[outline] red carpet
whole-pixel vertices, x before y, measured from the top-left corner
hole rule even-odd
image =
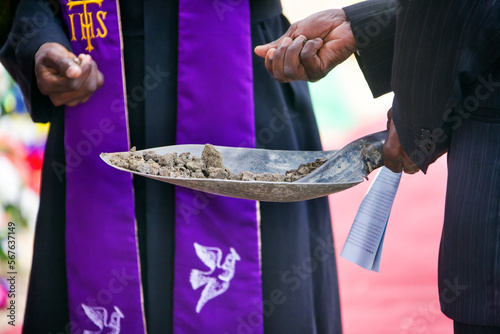
[[[440,312],[437,285],[437,261],[444,210],[444,202],[446,186],[446,158],[443,157],[430,167],[427,174],[403,175],[388,224],[381,260],[380,273],[370,272],[338,256],[338,267],[344,334],[407,334],[414,333],[441,334],[452,333],[452,322]],[[343,192],[330,196],[337,256],[341,251],[358,208],[371,182],[369,181]],[[374,126],[357,130],[346,138],[345,144],[349,141],[381,129]],[[333,144],[324,138],[325,149],[334,149]]]

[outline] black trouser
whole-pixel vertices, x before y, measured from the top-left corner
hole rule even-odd
[[[500,334],[500,327],[480,326],[470,325],[461,323],[454,321],[454,334]]]

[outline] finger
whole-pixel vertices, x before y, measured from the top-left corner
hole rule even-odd
[[[308,80],[312,81],[316,81],[320,79],[324,76],[321,70],[321,60],[318,55],[318,50],[320,50],[323,45],[323,40],[320,38],[315,38],[314,40],[310,40],[306,42],[300,54],[301,62],[308,77]]]
[[[87,102],[92,96],[93,94],[100,86],[92,90],[87,88],[82,87],[82,89],[76,92],[67,93],[59,94],[52,99],[53,103],[57,106],[60,105],[75,106],[75,105]]]
[[[65,78],[73,79],[77,78],[82,74],[80,66],[81,62],[74,58],[70,60],[72,61],[66,61],[63,65],[61,69],[60,68],[59,73],[64,73]]]
[[[274,48],[274,49],[278,47],[281,42],[281,38],[277,40],[267,44],[263,45],[256,46],[254,49],[254,52],[260,57],[265,58],[269,50]]]
[[[383,147],[383,162],[385,166],[394,172],[399,173],[403,170],[403,158],[402,154],[404,153],[401,146],[392,118],[391,118],[389,122],[389,128],[387,132],[386,140]]]
[[[84,103],[88,101],[92,95],[91,93],[90,95],[86,97],[83,99],[82,99],[81,103]]]
[[[98,70],[97,84],[97,88],[99,88],[103,86],[104,82],[104,78],[103,74],[99,71]]]
[[[88,57],[84,57],[79,67],[80,76],[73,78],[68,78],[59,74],[55,68],[45,67],[41,65],[35,68],[39,88],[42,93],[46,95],[66,93],[79,90],[81,86],[88,76],[92,68],[92,62],[90,62]]]
[[[266,69],[273,78],[274,78],[273,71],[273,60],[276,49],[272,48],[267,52],[265,60],[265,65]]]
[[[389,130],[392,120],[392,108],[390,108],[387,113],[387,125],[386,123],[387,130]]]
[[[275,49],[281,44],[283,40],[286,36],[285,35],[272,42],[262,45],[257,46],[254,48],[254,52],[259,56],[263,58],[266,57],[267,54],[270,49],[275,48]]]
[[[87,82],[92,72],[96,70],[97,65],[88,54],[81,57],[80,72],[81,72],[79,76],[75,78],[66,78],[64,83],[70,91],[77,91],[81,89],[83,85]]]
[[[386,146],[384,143],[383,154],[383,163],[387,168],[396,173],[399,173],[403,171],[403,162],[400,154],[396,152],[395,152],[390,148],[386,148]]]
[[[56,107],[60,106],[65,105],[69,107],[73,107],[80,103],[82,99],[82,98],[78,97],[80,98],[69,100],[67,100],[63,102],[59,102],[62,101],[55,98],[53,100],[51,97],[52,104],[53,102]]]
[[[288,37],[292,37],[293,32],[296,28],[296,24],[292,24],[285,34],[276,40],[266,44],[257,46],[254,48],[254,52],[259,56],[263,58],[268,56],[267,55],[270,49],[277,49],[282,43],[284,39]]]
[[[420,169],[409,157],[403,149],[400,143],[399,138],[396,131],[392,114],[392,108],[387,111],[387,126],[388,134],[383,149],[383,154],[384,164],[390,169],[395,172],[399,172],[403,171],[408,174],[413,174],[417,173]]]
[[[88,101],[92,95],[93,94],[88,94],[88,95],[81,97],[77,99],[72,100],[67,102],[66,105],[72,107],[76,106],[76,105],[84,103]]]
[[[414,174],[420,171],[420,169],[416,165],[411,162],[410,164],[403,164],[403,172],[407,174]]]
[[[102,73],[98,70],[95,62],[92,62],[90,69],[86,78],[80,85],[78,89],[55,94],[51,94],[49,95],[53,103],[57,106],[64,105],[73,106],[79,103],[83,103],[89,99],[95,91],[103,85],[104,79]]]
[[[79,58],[81,62],[79,67],[81,72],[79,76],[75,78],[65,78],[65,82],[62,82],[72,91],[77,91],[81,89],[81,88],[87,81],[93,72],[97,70],[97,65],[92,59],[91,55],[80,55]]]
[[[85,95],[94,93],[97,89],[101,87],[104,79],[102,74],[98,69],[97,64],[93,61],[92,60],[90,71],[86,79],[82,84],[78,91]]]
[[[57,73],[60,76],[73,79],[78,77],[82,73],[79,65],[80,61],[75,55],[69,52],[66,54],[61,53],[60,50],[50,49],[47,54],[42,60],[43,65],[50,68],[54,69]]]
[[[285,55],[284,62],[284,75],[288,78],[294,80],[307,80],[307,76],[301,63],[300,58],[300,53],[303,47],[307,40],[305,36],[301,35],[294,40],[288,48]]]
[[[49,97],[52,102],[55,106],[63,106],[61,105],[73,106],[79,103],[83,100],[91,96],[86,96],[83,94],[67,93],[63,93],[65,94],[53,94],[49,95]]]
[[[55,106],[60,106],[64,105],[73,106],[81,102],[82,100],[87,99],[92,95],[91,93],[75,92],[67,92],[69,93],[51,94],[49,96],[52,102]]]
[[[403,171],[408,174],[414,174],[421,170],[419,168],[416,164],[413,163],[413,162],[403,150],[402,154],[403,170]]]
[[[273,60],[273,77],[277,80],[281,82],[288,82],[289,80],[284,73],[284,60],[288,47],[293,43],[292,38],[286,37],[277,49],[274,55]]]

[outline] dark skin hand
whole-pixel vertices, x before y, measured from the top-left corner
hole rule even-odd
[[[34,58],[35,62],[35,71],[38,86],[43,95],[47,95],[55,106],[59,106],[63,105],[72,106],[86,102],[98,88],[102,86],[104,82],[104,78],[102,74],[98,69],[97,65],[89,55],[81,54],[77,57],[63,46],[57,43],[44,43],[36,53]]]
[[[387,122],[387,137],[385,143],[383,147],[383,159],[384,165],[392,171],[398,173],[403,171],[408,174],[413,174],[417,173],[420,169],[415,165],[404,151],[400,143],[396,130],[392,116],[392,109],[390,109],[387,114],[388,121]]]
[[[266,68],[273,78],[281,82],[288,82],[296,80],[318,81],[326,75],[330,70],[350,57],[356,50],[356,45],[349,21],[342,9],[333,9],[317,13],[293,24],[283,36],[275,41],[255,48],[255,53],[265,59]]]
[[[324,77],[329,71],[352,55],[356,50],[355,39],[350,24],[343,10],[339,9],[334,9],[317,13],[293,24],[284,35],[275,41],[255,48],[255,53],[259,56],[265,58],[266,68],[273,78],[281,82],[288,82],[297,80],[316,81]],[[401,146],[392,117],[392,108],[387,115],[388,119],[387,126],[388,134],[383,149],[383,157],[384,165],[394,172],[404,172],[410,174],[416,173],[420,170],[410,159]]]

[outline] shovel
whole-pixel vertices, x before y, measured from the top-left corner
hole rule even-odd
[[[363,182],[371,171],[383,165],[382,158],[382,149],[387,133],[383,131],[357,139],[339,150],[331,151],[296,151],[257,149],[217,146],[214,147],[222,154],[224,165],[233,173],[248,171],[255,174],[267,172],[284,174],[290,170],[298,168],[300,164],[312,162],[319,158],[328,160],[321,166],[303,178],[293,182],[240,181],[236,180],[210,179],[169,177],[147,174],[118,167],[110,163],[110,155],[104,152],[100,156],[105,162],[115,168],[160,181],[218,195],[262,201],[277,202],[290,202],[307,200],[324,196],[345,190]],[[199,157],[204,149],[204,145],[175,145],[144,150],[136,152],[152,151],[157,154],[188,152]]]

